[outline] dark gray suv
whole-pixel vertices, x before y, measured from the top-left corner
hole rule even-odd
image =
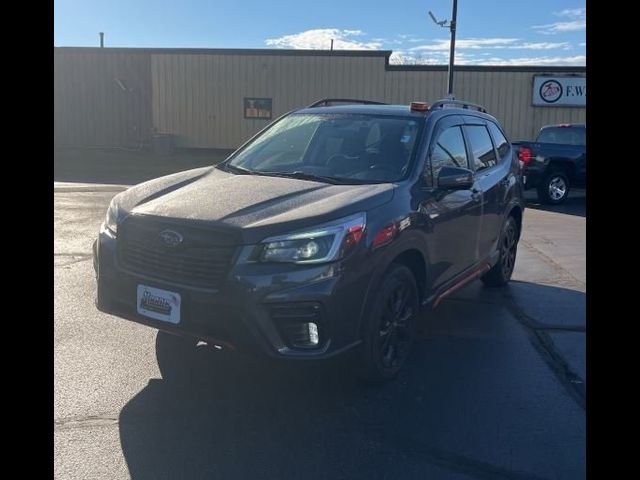
[[[94,247],[94,263],[97,279],[97,305],[100,310],[159,329],[156,352],[163,378],[180,377],[201,340],[212,346],[291,360],[325,359],[352,350],[355,370],[374,382],[395,377],[409,353],[421,307],[436,306],[444,297],[478,277],[489,287],[508,283],[513,270],[524,208],[519,162],[496,119],[476,105],[447,99],[432,104],[386,105],[363,101],[323,100],[277,119],[217,166],[190,170],[146,182],[114,196]]]

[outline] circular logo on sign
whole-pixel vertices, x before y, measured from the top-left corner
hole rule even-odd
[[[561,84],[555,80],[548,80],[543,82],[539,90],[539,94],[543,101],[549,103],[553,103],[557,101],[561,98],[563,91]]]

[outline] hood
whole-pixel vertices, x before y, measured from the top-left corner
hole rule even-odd
[[[117,201],[122,211],[126,213],[166,218],[173,221],[192,221],[241,236],[243,243],[256,243],[268,236],[278,235],[309,227],[358,212],[369,210],[392,200],[394,188],[392,184],[354,185],[337,185],[298,179],[251,175],[238,175],[210,167],[206,167],[159,178],[131,188],[118,196]]]

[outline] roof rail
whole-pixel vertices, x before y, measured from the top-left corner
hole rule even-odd
[[[451,99],[443,99],[438,101],[431,105],[430,110],[441,108],[445,108],[445,106],[450,105],[454,107],[459,107],[465,109],[473,109],[479,111],[483,113],[487,113],[486,108],[482,106],[468,102]]]
[[[386,105],[385,103],[381,102],[366,100],[351,99],[331,98],[325,98],[316,101],[305,108],[313,108],[321,106],[326,106],[330,103],[335,102],[362,104]]]

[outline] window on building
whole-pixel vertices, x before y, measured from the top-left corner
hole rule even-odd
[[[496,165],[496,156],[493,144],[486,127],[482,125],[473,125],[471,126],[466,126],[467,135],[473,154],[473,158],[475,163],[476,171],[479,171]]]

